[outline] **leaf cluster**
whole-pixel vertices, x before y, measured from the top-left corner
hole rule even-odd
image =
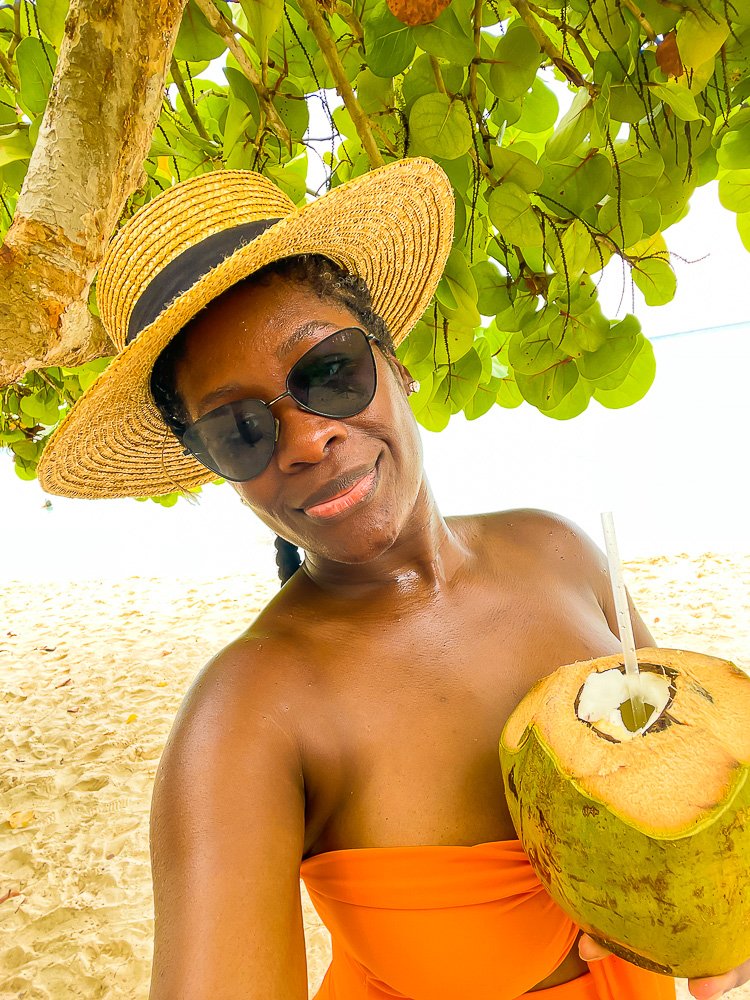
[[[634,316],[607,319],[598,302],[596,276],[615,255],[652,306],[671,301],[677,286],[663,232],[685,215],[694,188],[718,177],[722,205],[736,213],[743,242],[750,247],[750,7],[735,0],[535,0],[455,0],[430,24],[408,28],[392,14],[385,0],[339,0],[318,7],[309,0],[188,0],[141,189],[130,197],[121,221],[175,181],[223,167],[260,170],[301,206],[321,192],[309,188],[311,158],[323,158],[328,189],[397,158],[424,154],[442,165],[456,194],[454,246],[435,298],[398,352],[422,387],[409,401],[422,426],[438,432],[458,411],[475,420],[496,404],[513,408],[525,401],[554,419],[570,419],[586,409],[591,399],[610,409],[631,405],[644,396],[656,375],[653,351]],[[10,223],[46,103],[67,10],[66,0],[24,0],[0,6],[0,235]],[[13,449],[19,474],[30,478],[47,434],[102,362],[77,370],[56,369],[34,373],[1,395],[0,442]],[[309,135],[309,103],[320,102],[328,122],[328,135]],[[344,74],[352,93],[332,113],[326,94]],[[553,79],[569,89],[571,100],[561,115]],[[219,11],[223,31],[212,28],[205,14]],[[334,44],[322,47],[321,30]]]

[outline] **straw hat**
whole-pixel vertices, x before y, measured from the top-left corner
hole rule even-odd
[[[383,318],[398,346],[429,305],[452,245],[454,206],[451,184],[439,165],[423,157],[393,162],[339,186],[299,209],[272,181],[253,171],[223,170],[206,173],[177,184],[156,196],[119,230],[106,251],[96,287],[100,314],[119,354],[75,404],[48,441],[38,468],[38,480],[46,492],[71,497],[97,498],[158,495],[203,484],[217,477],[183,450],[156,410],[150,391],[150,374],[157,356],[196,313],[233,284],[277,259],[303,253],[321,253],[367,281],[375,311]]]

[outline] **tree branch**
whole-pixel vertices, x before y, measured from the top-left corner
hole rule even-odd
[[[528,0],[511,0],[512,4],[530,31],[541,50],[547,55],[550,60],[565,76],[573,84],[581,87],[586,86],[586,82],[579,70],[564,58],[563,53],[557,50],[549,37],[543,30],[531,11]]]
[[[335,11],[345,22],[351,30],[354,37],[359,45],[364,46],[364,34],[363,27],[356,14],[352,5],[341,0],[336,5]]]
[[[185,106],[186,110],[198,133],[205,141],[212,142],[211,138],[207,132],[188,91],[183,77],[176,59],[172,58],[170,66],[171,75],[176,85]]]
[[[342,98],[373,168],[384,166],[384,160],[374,140],[369,120],[358,102],[339,57],[334,41],[321,15],[317,0],[299,0],[300,9],[315,37],[328,66],[333,76],[337,91]]]
[[[653,28],[633,0],[621,0],[622,4],[631,12],[638,22],[646,35],[653,44],[658,41],[657,35]]]
[[[549,22],[561,32],[567,32],[574,37],[582,53],[588,62],[590,67],[594,68],[595,58],[584,41],[580,29],[565,23],[558,17],[532,3],[529,3],[529,8],[536,16]]]
[[[233,25],[229,26],[223,16],[211,0],[195,0],[196,5],[204,15],[209,24],[224,40],[229,50],[238,62],[242,71],[257,92],[261,109],[275,133],[291,151],[292,141],[289,131],[272,102],[270,92],[263,84],[248,56],[235,37]]]
[[[68,16],[71,28],[63,36],[50,95],[11,225],[0,249],[0,385],[14,383],[31,370],[61,365],[72,367],[116,352],[101,321],[90,313],[88,302],[92,281],[128,198],[144,180],[143,161],[147,157],[161,105],[161,98],[185,0],[108,0],[77,0]]]
[[[2,51],[0,51],[0,66],[12,88],[17,91],[20,89],[20,83],[14,72],[12,65],[8,59]]]

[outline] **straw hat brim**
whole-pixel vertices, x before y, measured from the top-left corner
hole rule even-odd
[[[183,450],[155,407],[149,385],[153,363],[169,342],[204,306],[234,284],[276,259],[303,253],[321,253],[367,281],[374,309],[384,320],[397,346],[426,310],[439,280],[452,244],[454,207],[451,185],[445,173],[431,159],[415,158],[397,161],[347,182],[275,223],[248,245],[240,247],[174,300],[124,348],[72,408],[50,438],[39,465],[38,478],[43,490],[56,495],[84,498],[147,497],[188,490],[217,477]]]

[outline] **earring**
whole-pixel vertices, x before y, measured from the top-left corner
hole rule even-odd
[[[412,380],[409,384],[408,388],[409,390],[409,394],[419,391],[420,387],[420,382],[416,380]]]

